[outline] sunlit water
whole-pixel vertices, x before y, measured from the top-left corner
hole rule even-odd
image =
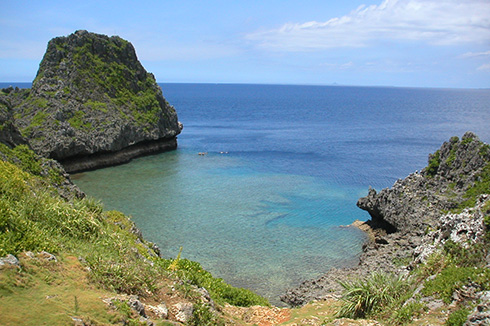
[[[303,281],[320,275],[331,267],[355,265],[366,235],[354,228],[345,226],[357,219],[366,220],[370,217],[354,205],[358,198],[366,194],[370,185],[378,189],[392,185],[394,181],[426,165],[427,156],[453,135],[461,136],[467,129],[476,132],[482,140],[489,141],[490,94],[489,90],[455,90],[254,85],[163,84],[162,88],[168,101],[175,106],[185,127],[179,138],[179,150],[137,159],[128,164],[75,175],[74,180],[85,192],[102,200],[107,209],[117,209],[131,215],[147,239],[158,244],[164,257],[174,258],[182,245],[183,257],[198,261],[216,276],[234,285],[251,289],[267,297],[275,304],[285,290]],[[202,157],[198,152],[208,152]]]

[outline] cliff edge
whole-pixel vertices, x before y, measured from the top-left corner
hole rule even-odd
[[[404,179],[396,181],[393,186],[382,190],[378,193],[373,189],[369,189],[368,195],[358,200],[357,206],[370,214],[372,226],[385,229],[388,233],[399,232],[411,232],[424,233],[428,228],[432,228],[436,225],[441,214],[462,205],[469,206],[470,203],[464,203],[469,199],[468,191],[473,187],[485,168],[490,163],[490,149],[488,145],[481,142],[473,132],[466,132],[461,140],[457,137],[453,137],[442,145],[434,154],[429,155],[428,166],[420,172],[413,173]]]
[[[173,149],[177,147],[176,137],[182,129],[175,110],[165,99],[153,75],[145,70],[137,58],[135,50],[131,43],[117,36],[108,36],[80,30],[66,37],[56,37],[49,42],[31,90],[20,102],[12,106],[15,127],[19,130],[34,151],[40,155],[58,160],[68,172],[78,171],[122,163],[134,157],[154,152]],[[9,94],[12,102],[16,102],[14,96]]]
[[[370,214],[371,220],[364,223],[372,230],[369,241],[364,244],[358,266],[348,269],[332,269],[318,279],[304,281],[299,287],[288,290],[280,299],[293,306],[299,306],[311,301],[341,296],[343,288],[339,282],[348,282],[354,278],[364,279],[374,273],[392,273],[396,275],[407,275],[425,261],[434,250],[450,240],[460,246],[483,247],[481,251],[474,249],[479,255],[477,260],[479,265],[490,267],[490,254],[487,250],[490,232],[490,162],[490,145],[481,142],[475,134],[467,131],[461,139],[454,137],[443,143],[439,150],[429,155],[428,166],[422,170],[411,174],[404,179],[396,181],[392,187],[377,191],[370,188],[367,196],[359,199],[357,205]],[[443,250],[449,250],[449,244]]]

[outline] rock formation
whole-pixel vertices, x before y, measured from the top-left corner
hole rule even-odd
[[[11,147],[15,147],[16,145],[25,144],[26,140],[22,136],[20,132],[17,128],[14,123],[14,119],[12,109],[15,104],[21,96],[21,92],[22,93],[26,94],[26,91],[22,91],[18,88],[8,87],[0,90],[0,143],[3,143]]]
[[[490,196],[479,197],[479,193],[489,193],[488,183],[490,178],[490,146],[480,141],[475,134],[468,132],[461,139],[454,137],[443,144],[439,150],[429,156],[428,166],[420,172],[412,173],[404,179],[396,181],[392,187],[377,192],[370,188],[368,195],[360,199],[356,205],[370,213],[371,220],[366,223],[374,229],[374,238],[365,244],[357,267],[349,269],[332,269],[320,278],[303,282],[299,287],[289,290],[280,299],[293,306],[302,305],[314,299],[323,299],[339,295],[342,289],[338,282],[349,278],[362,277],[374,272],[407,273],[414,258],[415,262],[425,256],[429,250],[434,248],[434,234],[450,235],[448,228],[453,228],[463,240],[479,241],[482,235],[482,219],[477,220],[472,212],[470,218],[474,223],[462,223],[468,220],[468,212],[457,214],[446,214],[449,210],[457,208],[473,207],[477,204],[483,206],[482,200],[490,200]],[[406,265],[399,264],[406,261]]]
[[[173,149],[177,146],[176,138],[183,126],[178,122],[176,111],[165,99],[153,75],[147,72],[138,60],[133,45],[117,36],[110,37],[85,31],[78,31],[66,37],[57,37],[50,41],[29,94],[21,103],[13,107],[15,122],[15,126],[38,154],[60,161],[68,172],[90,169],[125,162],[136,156],[158,151]]]
[[[426,229],[434,226],[442,212],[458,207],[466,199],[462,196],[472,186],[484,167],[490,162],[490,150],[489,146],[481,142],[475,134],[467,131],[460,141],[457,137],[452,137],[449,141],[444,143],[439,150],[429,156],[429,165],[419,173],[413,173],[403,180],[399,180],[390,188],[383,189],[378,193],[373,189],[369,190],[368,196],[360,199],[357,204],[361,209],[368,211],[372,219],[372,224],[385,229],[389,233],[397,231],[415,231],[424,233]]]

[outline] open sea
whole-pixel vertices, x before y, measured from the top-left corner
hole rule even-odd
[[[452,136],[461,136],[467,131],[474,131],[484,142],[490,142],[490,89],[443,89],[367,87],[215,84],[160,84],[165,97],[176,109],[184,128],[178,139],[179,150],[136,159],[127,164],[74,175],[74,182],[88,194],[102,200],[106,209],[116,209],[130,215],[147,239],[158,244],[165,258],[174,258],[183,246],[182,257],[198,261],[215,276],[220,277],[233,285],[251,289],[277,303],[285,290],[298,285],[304,280],[320,276],[331,267],[355,266],[365,235],[357,229],[345,226],[357,219],[368,220],[369,215],[355,206],[358,198],[367,194],[370,185],[378,190],[392,185],[398,179],[426,166],[428,154],[434,152]]]

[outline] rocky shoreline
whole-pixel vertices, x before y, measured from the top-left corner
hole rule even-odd
[[[126,163],[130,161],[134,158],[168,151],[177,149],[177,138],[175,137],[168,139],[162,139],[151,141],[147,141],[132,145],[115,152],[109,152],[97,153],[90,155],[65,159],[59,161],[68,173],[73,173],[86,171]]]
[[[319,278],[305,281],[299,286],[289,290],[281,297],[282,301],[292,306],[301,306],[313,300],[321,300],[341,297],[342,287],[339,283],[366,276],[374,272],[391,272],[405,276],[416,264],[423,262],[429,248],[434,248],[435,239],[442,243],[448,239],[463,244],[468,240],[480,242],[483,236],[483,207],[490,202],[490,196],[482,195],[470,213],[466,210],[459,214],[446,214],[450,210],[462,205],[466,201],[465,193],[473,187],[483,170],[490,162],[489,145],[483,143],[472,132],[467,132],[460,141],[456,136],[444,143],[437,152],[429,156],[429,165],[424,169],[411,174],[406,178],[398,181],[390,188],[383,189],[379,193],[370,188],[368,196],[359,199],[357,205],[370,213],[371,219],[366,222],[356,222],[354,226],[359,227],[370,235],[369,240],[365,243],[357,267],[343,269],[332,269]],[[487,256],[487,267],[490,267],[490,257]],[[451,233],[451,228],[459,231]],[[476,222],[471,220],[479,216]]]

